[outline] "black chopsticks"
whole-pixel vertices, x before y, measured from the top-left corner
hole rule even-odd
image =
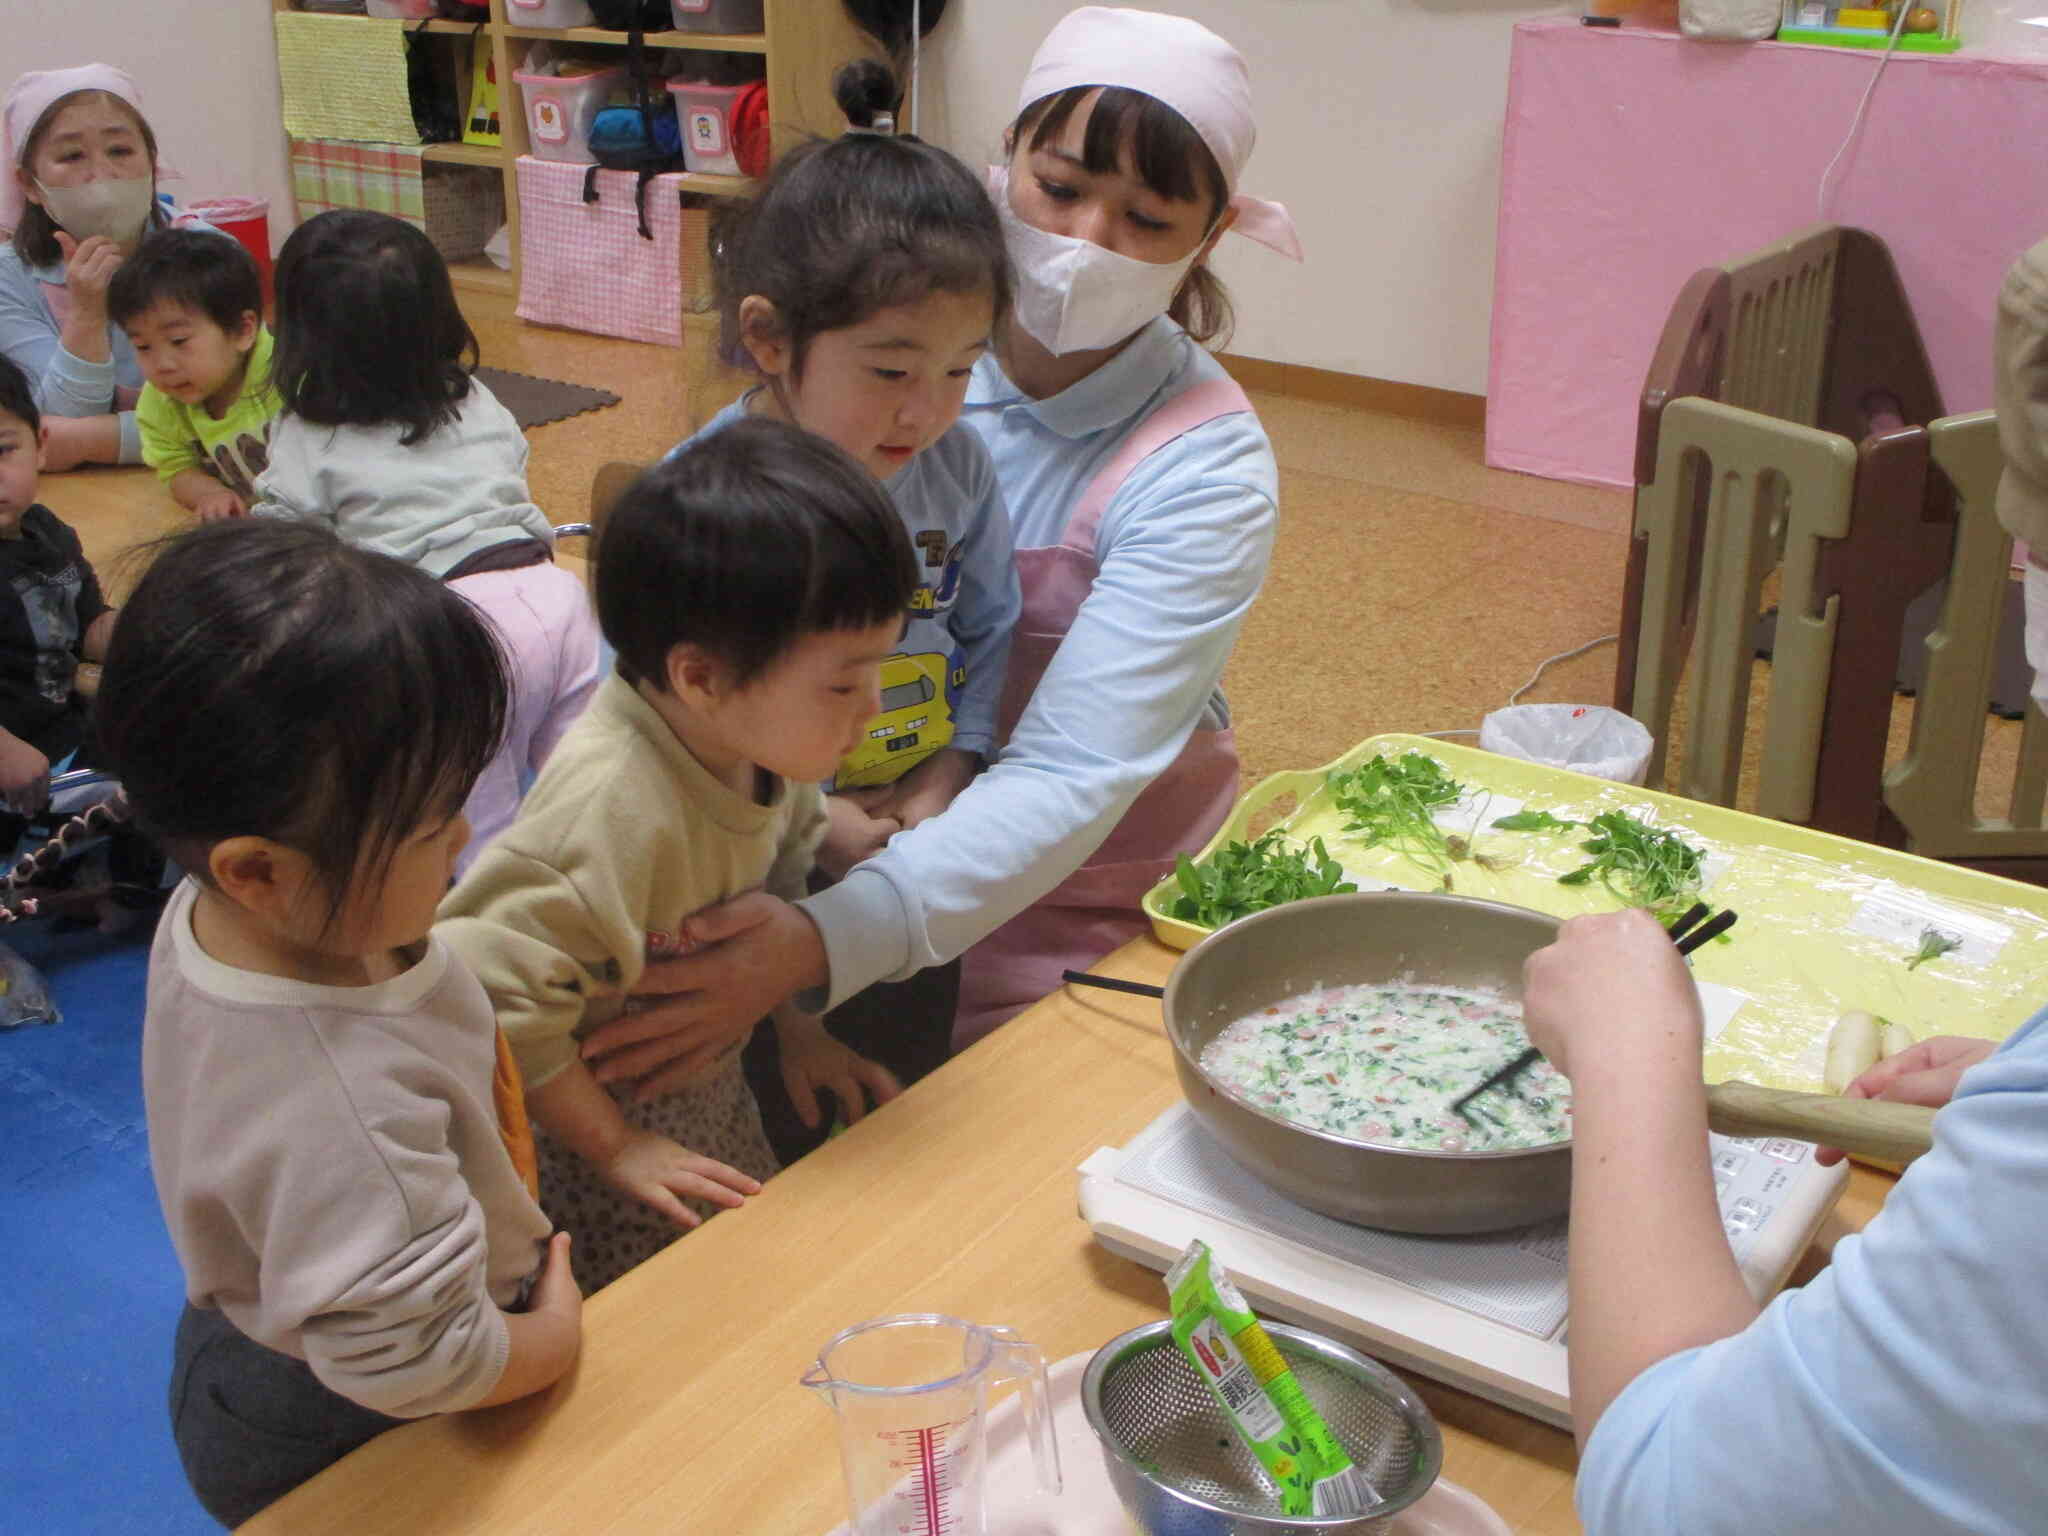
[[[1063,970],[1062,979],[1068,983],[1083,985],[1157,999],[1164,997],[1164,989],[1154,985],[1104,976],[1077,970]]]
[[[1703,923],[1710,909],[1706,902],[1697,902],[1666,928],[1681,956],[1687,956],[1727,931],[1737,922],[1738,914],[1732,909],[1725,909]],[[1520,1076],[1541,1057],[1541,1052],[1532,1045],[1451,1104],[1451,1112],[1470,1121],[1467,1107],[1474,1099],[1495,1088],[1509,1083]]]

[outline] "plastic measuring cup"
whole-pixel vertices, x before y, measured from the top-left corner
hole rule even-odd
[[[980,1326],[938,1313],[878,1318],[847,1328],[826,1342],[801,1384],[821,1393],[835,1412],[853,1536],[985,1536],[984,1479],[986,1459],[984,1424],[991,1387],[1018,1381],[1038,1479],[1049,1494],[1062,1491],[1044,1356],[1008,1328]]]

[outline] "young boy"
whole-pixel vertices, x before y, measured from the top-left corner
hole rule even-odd
[[[643,475],[609,514],[598,545],[595,584],[599,623],[619,662],[549,758],[510,827],[488,846],[441,906],[435,932],[482,980],[518,1060],[538,1138],[543,1206],[576,1236],[575,1273],[587,1292],[609,1283],[717,1208],[737,1206],[779,1168],[732,1041],[708,1044],[693,1080],[646,1102],[601,1087],[579,1057],[579,1035],[615,1017],[649,960],[674,953],[683,920],[702,908],[761,886],[784,896],[801,894],[826,823],[819,786],[876,713],[881,663],[896,650],[916,572],[908,536],[880,488],[847,453],[790,425],[750,419],[709,437]],[[774,1016],[790,1096],[816,1122],[815,1090],[827,1087],[852,1119],[898,1090],[891,1074],[830,1037],[817,1016],[787,1006]]]
[[[52,766],[75,753],[86,739],[86,704],[73,688],[79,661],[103,659],[115,619],[74,531],[36,500],[46,432],[27,377],[12,361],[0,357],[0,809],[0,858],[13,851],[28,817],[44,808]]]
[[[204,522],[245,515],[254,497],[255,480],[268,463],[266,447],[270,422],[282,408],[271,382],[272,337],[261,318],[261,282],[254,260],[237,241],[206,230],[171,229],[154,233],[117,271],[108,288],[108,315],[126,334],[146,380],[136,411],[144,460],[162,479],[175,499]]]

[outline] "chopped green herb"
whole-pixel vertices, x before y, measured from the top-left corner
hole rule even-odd
[[[1548,831],[1580,828],[1584,823],[1559,818],[1547,811],[1535,811],[1526,810],[1494,820],[1490,825],[1496,829],[1514,831]]]
[[[1930,926],[1923,930],[1918,951],[1907,963],[1907,970],[1917,969],[1921,964],[1962,947],[1962,939]]]
[[[1594,859],[1558,879],[1561,885],[1585,885],[1596,879],[1624,905],[1647,908],[1668,921],[1693,903],[1700,889],[1704,855],[1670,830],[1654,828],[1621,812],[1606,812],[1594,817],[1588,826],[1596,835],[1581,845]]]
[[[1336,807],[1351,818],[1343,827],[1368,847],[1386,847],[1448,883],[1452,862],[1471,856],[1466,839],[1449,839],[1434,818],[1437,810],[1457,803],[1464,790],[1436,761],[1416,751],[1397,758],[1377,757],[1350,770],[1333,773],[1326,782]]]
[[[1184,853],[1177,859],[1177,880],[1182,894],[1174,900],[1172,916],[1216,929],[1243,916],[1298,899],[1356,891],[1356,884],[1343,878],[1342,866],[1329,855],[1320,836],[1303,848],[1289,846],[1280,831],[1274,830],[1251,842],[1231,842],[1198,864]]]

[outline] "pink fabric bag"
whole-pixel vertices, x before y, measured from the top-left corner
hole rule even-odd
[[[679,203],[680,173],[655,176],[646,189],[645,210],[653,241],[640,236],[635,172],[594,170],[595,202],[585,203],[585,183],[593,167],[522,156],[517,161],[522,269],[517,314],[528,321],[680,347],[684,288],[696,289],[695,271],[705,261],[700,212],[686,215]],[[692,242],[682,238],[686,220],[698,234]]]

